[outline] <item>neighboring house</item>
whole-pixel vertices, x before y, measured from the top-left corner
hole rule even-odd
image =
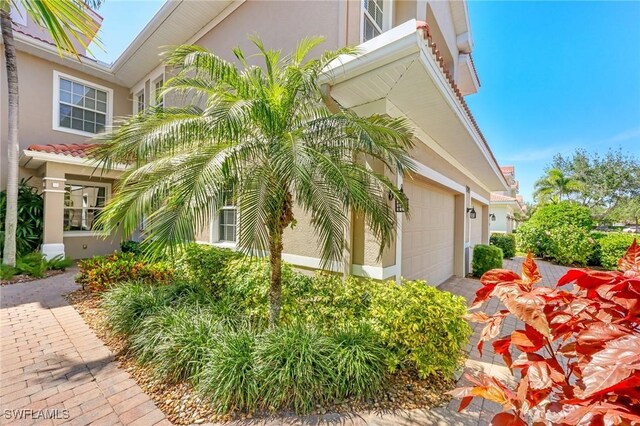
[[[500,168],[509,185],[508,191],[492,192],[490,202],[490,226],[491,232],[502,233],[511,233],[518,227],[517,215],[521,215],[525,213],[526,209],[522,196],[518,194],[519,188],[519,183],[515,178],[515,170],[514,166],[505,166]]]
[[[331,76],[323,82],[336,103],[362,114],[379,113],[405,117],[415,126],[415,147],[412,154],[418,165],[418,173],[394,177],[409,198],[410,217],[400,212],[397,238],[380,261],[376,260],[378,247],[362,220],[354,216],[350,229],[352,243],[343,263],[333,265],[331,269],[379,279],[394,278],[425,279],[435,286],[454,275],[463,276],[469,271],[470,247],[489,240],[489,203],[491,191],[503,191],[509,187],[463,97],[478,91],[479,83],[471,56],[472,40],[466,2],[365,0],[361,1],[334,1],[263,1],[167,2],[113,65],[105,65],[85,58],[80,62],[68,58],[60,59],[50,41],[19,25],[17,29],[21,99],[21,175],[42,186],[45,199],[45,230],[43,250],[48,257],[62,252],[77,258],[110,252],[119,245],[119,235],[104,237],[92,229],[92,220],[112,194],[114,180],[122,170],[95,171],[86,155],[91,136],[113,124],[113,118],[134,113],[153,103],[173,104],[171,99],[161,99],[155,94],[167,76],[159,55],[163,46],[197,43],[232,61],[231,47],[249,48],[248,34],[259,34],[266,46],[291,51],[299,39],[313,34],[327,37],[322,49],[333,49],[348,45],[360,45],[361,55],[330,65]],[[302,268],[317,269],[320,256],[308,217],[296,209],[297,227],[285,233],[284,260]],[[194,237],[199,242],[226,247],[235,247],[237,219],[233,205],[222,210],[209,228]],[[2,152],[6,153],[6,129],[2,129]],[[6,83],[2,82],[2,106],[6,105]]]

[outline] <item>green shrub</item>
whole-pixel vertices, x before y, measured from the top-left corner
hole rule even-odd
[[[219,334],[217,342],[210,347],[202,369],[197,379],[197,389],[204,396],[213,401],[218,412],[226,412],[245,409],[253,411],[258,403],[259,387],[257,380],[255,367],[256,345],[256,331],[246,327],[241,327],[237,329],[226,329]]]
[[[256,350],[256,365],[258,377],[261,388],[261,398],[267,406],[263,408],[273,410],[283,408],[291,408],[300,413],[304,413],[314,408],[316,404],[322,404],[332,399],[336,372],[332,362],[333,344],[332,340],[314,328],[295,325],[294,326],[274,328],[265,333],[259,341]]]
[[[177,307],[165,307],[156,311],[145,319],[136,329],[131,339],[131,349],[137,354],[140,361],[151,365],[157,376],[174,382],[197,377],[204,363],[205,355],[217,340],[218,324],[218,317],[208,310],[199,306],[182,305]]]
[[[8,281],[12,279],[14,276],[18,274],[18,272],[15,268],[5,264],[0,264],[0,280],[4,281]]]
[[[617,270],[618,260],[623,257],[626,251],[636,237],[632,234],[616,233],[609,233],[599,239],[601,255],[601,262],[602,266],[608,269]]]
[[[349,397],[360,398],[367,398],[372,397],[382,389],[386,371],[386,351],[380,338],[367,324],[361,326],[339,330],[331,336],[333,343],[332,363],[335,373],[337,398],[341,400]]]
[[[401,286],[392,281],[377,284],[372,296],[370,312],[370,319],[373,329],[379,334],[389,350],[387,363],[391,371],[413,363],[422,377],[435,374],[451,377],[463,359],[463,351],[467,344],[472,330],[463,318],[467,311],[464,298],[431,287],[423,281],[404,281]]]
[[[122,242],[120,247],[122,253],[132,253],[137,256],[143,254],[143,248],[144,246],[139,242],[131,240],[126,241]]]
[[[518,250],[522,252],[530,251],[536,256],[545,257],[549,257],[554,245],[561,241],[554,242],[550,235],[550,231],[556,228],[566,225],[570,225],[587,231],[591,230],[593,223],[590,209],[572,202],[565,201],[559,203],[549,204],[538,207],[529,219],[518,228],[517,239]]]
[[[550,244],[547,255],[559,263],[565,265],[570,265],[585,266],[589,257],[593,251],[594,241],[591,237],[588,231],[574,225],[569,224],[557,226],[549,231]]]
[[[70,257],[65,257],[61,254],[49,259],[47,263],[47,268],[50,270],[59,270],[63,271],[67,268],[73,265],[74,261]]]
[[[16,235],[16,252],[17,256],[26,255],[38,249],[42,241],[44,218],[43,220],[44,204],[42,195],[38,193],[38,189],[28,185],[28,180],[21,180],[18,189],[18,213]],[[3,254],[5,234],[6,191],[0,192],[0,258]]]
[[[43,253],[37,252],[33,252],[28,254],[21,256],[16,260],[16,268],[19,273],[29,275],[36,278],[43,278],[48,268],[48,264],[44,257]]]
[[[218,295],[222,290],[228,280],[225,274],[228,270],[226,267],[230,261],[243,257],[241,253],[228,249],[223,249],[195,243],[191,243],[185,247],[179,259],[179,272],[184,278],[209,287],[213,294]]]
[[[495,246],[478,244],[474,246],[472,262],[472,272],[475,277],[481,277],[486,272],[492,269],[502,268],[503,264],[503,252],[499,247]]]
[[[75,280],[85,288],[94,291],[102,291],[120,282],[132,281],[136,280],[153,284],[165,284],[171,281],[173,277],[173,270],[167,263],[161,262],[149,262],[138,258],[132,253],[115,253],[108,256],[96,256],[92,258],[83,260],[79,262],[79,273]]]
[[[601,254],[600,239],[607,235],[607,233],[594,231],[589,234],[593,242],[592,250],[590,254],[587,259],[587,264],[593,266],[598,266],[602,265]]]
[[[490,237],[490,244],[500,248],[502,250],[504,258],[511,258],[515,256],[516,252],[516,239],[515,235],[511,234],[493,233]]]
[[[153,286],[139,282],[129,282],[112,288],[103,294],[103,303],[102,305],[105,310],[107,321],[112,329],[118,334],[129,335],[133,334],[141,324],[142,320],[166,306],[167,300],[164,291],[162,287]]]

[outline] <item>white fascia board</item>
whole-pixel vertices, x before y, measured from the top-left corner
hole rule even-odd
[[[471,191],[471,198],[476,200],[477,201],[478,201],[485,205],[489,205],[491,204],[489,200],[473,191]]]
[[[416,166],[416,173],[424,177],[429,180],[439,184],[452,190],[455,192],[463,194],[466,190],[465,186],[442,174],[415,160],[413,160]]]

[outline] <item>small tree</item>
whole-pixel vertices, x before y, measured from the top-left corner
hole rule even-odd
[[[144,216],[149,250],[153,253],[191,241],[195,232],[208,226],[213,217],[231,196],[238,211],[238,247],[248,253],[268,253],[271,266],[270,325],[276,324],[279,317],[282,288],[281,274],[284,230],[294,223],[294,204],[309,216],[319,242],[323,266],[343,260],[351,212],[361,215],[380,242],[380,254],[389,245],[396,228],[396,215],[389,202],[389,194],[406,209],[409,205],[402,193],[380,169],[369,166],[368,162],[377,163],[393,174],[414,166],[406,151],[412,144],[412,133],[405,120],[376,115],[364,118],[342,109],[329,110],[317,81],[327,64],[344,54],[354,53],[348,49],[324,53],[320,58],[308,59],[308,54],[322,42],[321,38],[303,39],[292,54],[282,58],[280,51],[266,50],[260,40],[252,39],[264,63],[263,67],[249,65],[242,50],[233,51],[242,69],[199,46],[181,46],[169,55],[167,64],[177,70],[177,75],[166,83],[164,95],[171,96],[187,106],[150,109],[131,118],[106,137],[96,154],[106,168],[115,162],[127,163],[131,166],[122,176],[115,195],[102,212],[99,221],[110,232],[122,225],[126,236],[134,231]]]

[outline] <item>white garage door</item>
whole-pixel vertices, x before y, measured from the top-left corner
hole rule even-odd
[[[482,226],[484,221],[483,214],[483,210],[482,205],[474,202],[473,201],[472,206],[476,212],[476,219],[469,219],[470,233],[470,239],[471,247],[482,243]]]
[[[405,180],[404,189],[409,199],[410,209],[410,218],[403,221],[402,238],[402,276],[407,279],[426,279],[430,285],[438,285],[453,275],[454,269],[454,223],[455,201],[454,194],[438,187],[411,180]]]

